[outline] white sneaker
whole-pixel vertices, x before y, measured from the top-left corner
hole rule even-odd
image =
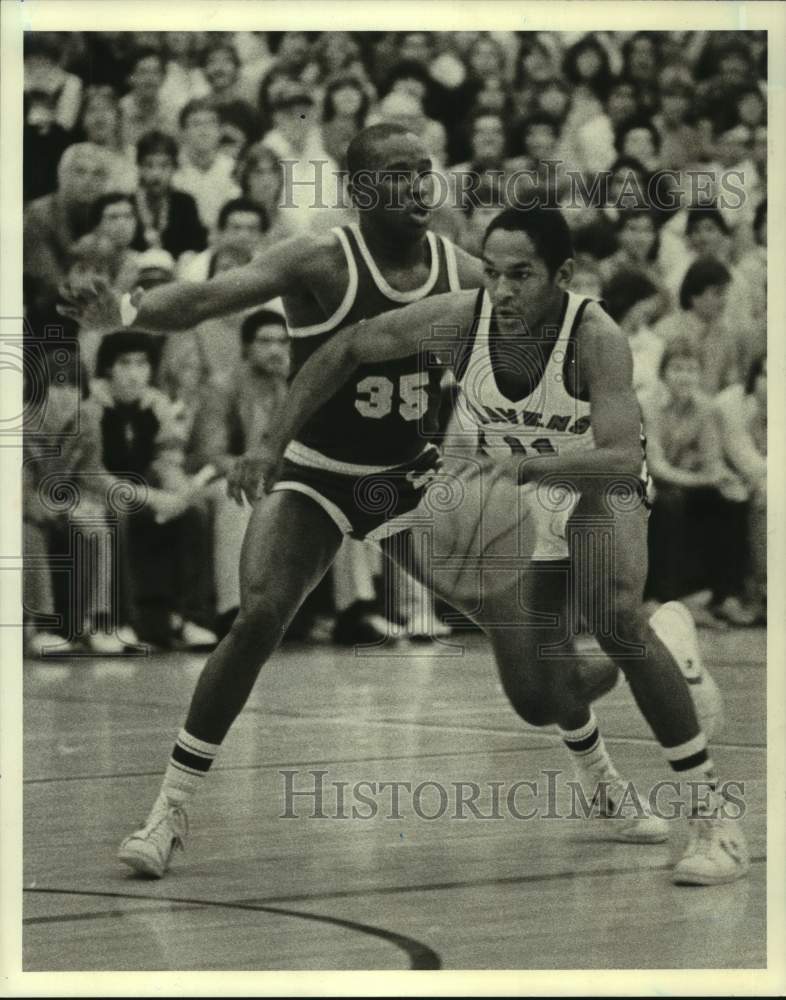
[[[663,605],[651,616],[649,623],[653,630],[675,659],[689,686],[701,727],[708,739],[717,733],[723,722],[723,700],[717,685],[708,670],[703,666],[694,619],[686,606],[674,600]]]
[[[119,860],[139,873],[161,879],[169,867],[174,848],[184,849],[188,833],[188,819],[184,806],[167,799],[162,793],[156,801],[145,826],[131,834],[122,841],[117,855]]]
[[[683,856],[674,869],[672,880],[676,885],[693,885],[704,886],[721,884],[734,881],[746,875],[750,865],[745,837],[737,821],[714,814],[696,816],[689,819],[689,833],[688,842]]]
[[[594,769],[582,768],[578,761],[573,761],[583,790],[593,807],[591,819],[602,821],[606,835],[611,839],[621,842],[651,844],[664,842],[668,837],[669,830],[668,823],[663,818],[653,815],[647,804],[634,791],[629,789],[612,766]]]

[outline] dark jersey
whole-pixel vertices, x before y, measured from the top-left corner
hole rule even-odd
[[[287,457],[296,462],[341,471],[341,463],[378,469],[407,463],[421,453],[428,437],[437,430],[441,373],[436,365],[428,366],[425,355],[417,354],[404,358],[360,366],[338,392],[309,420],[287,450]],[[350,325],[429,296],[460,289],[454,247],[447,239],[429,232],[427,236],[431,257],[430,275],[421,287],[404,293],[391,287],[378,269],[357,223],[334,229],[346,256],[349,278],[345,295],[337,310],[323,321],[306,327],[289,325],[293,354],[293,369],[296,373],[310,355],[335,334]]]

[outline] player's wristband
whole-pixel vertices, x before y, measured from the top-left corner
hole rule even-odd
[[[121,322],[124,327],[129,327],[134,323],[138,315],[139,309],[133,305],[130,293],[124,293],[120,300],[120,306]]]

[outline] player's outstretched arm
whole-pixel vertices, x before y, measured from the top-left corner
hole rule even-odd
[[[83,325],[101,328],[126,325],[153,332],[166,332],[190,328],[206,319],[227,314],[265,303],[291,290],[303,277],[305,263],[313,253],[315,241],[299,236],[276,245],[247,264],[227,271],[203,282],[171,282],[143,292],[135,291],[126,316],[121,308],[121,298],[106,281],[97,280],[85,285],[65,283],[60,290],[65,304],[58,310]]]
[[[536,480],[551,474],[584,476],[603,475],[639,475],[642,463],[640,407],[632,384],[632,358],[627,338],[599,305],[589,305],[578,332],[577,353],[577,366],[582,383],[589,393],[591,423],[596,447],[590,450],[514,460],[520,482]]]
[[[477,291],[465,291],[433,296],[348,327],[330,339],[310,356],[291,383],[290,390],[271,442],[270,466],[263,475],[266,492],[274,485],[276,472],[286,447],[304,425],[338,390],[350,377],[358,366],[397,359],[428,351],[441,355],[456,347],[471,323]]]

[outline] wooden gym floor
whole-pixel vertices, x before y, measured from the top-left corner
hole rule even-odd
[[[505,793],[516,780],[547,781],[542,771],[568,767],[558,784],[560,809],[568,802],[565,778],[572,777],[561,745],[519,722],[500,691],[486,642],[478,635],[452,639],[453,650],[404,644],[363,656],[328,646],[284,647],[266,668],[191,811],[190,844],[163,881],[139,880],[114,860],[118,841],[146,817],[204,656],[31,661],[25,664],[24,968],[27,970],[620,969],[762,967],[765,963],[765,635],[763,631],[701,634],[706,660],[725,695],[727,723],[713,746],[720,776],[745,782],[746,826],[752,861],[749,879],[731,885],[698,890],[671,886],[669,871],[683,844],[685,820],[675,820],[671,842],[653,847],[605,841],[595,822],[569,819],[517,819],[505,807]],[[645,788],[670,773],[623,683],[595,707],[619,770]],[[391,791],[371,796],[379,814],[370,819],[340,819],[334,782],[347,782],[344,812],[372,810],[351,794],[356,782],[439,782],[449,796],[444,816],[433,820],[418,817],[412,797],[401,791],[399,819],[391,819]],[[491,810],[491,782],[500,782],[503,819],[457,818],[454,782],[476,782],[485,817]],[[282,818],[286,779],[300,791],[314,786],[312,771],[323,771],[323,819],[310,818],[312,797],[293,800],[297,818]],[[441,806],[436,786],[423,786],[420,813],[433,815]],[[524,793],[515,801],[521,813],[544,800]]]

